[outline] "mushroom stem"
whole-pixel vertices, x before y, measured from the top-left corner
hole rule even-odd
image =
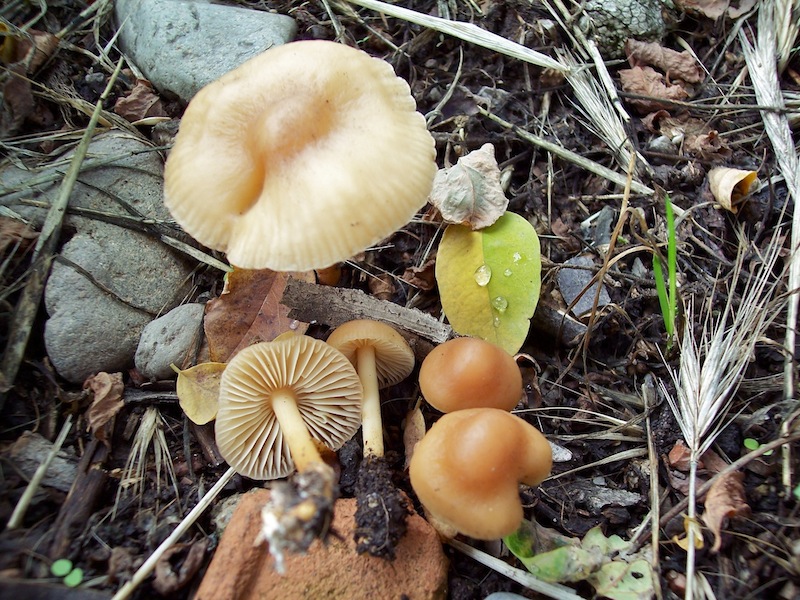
[[[298,408],[295,395],[290,390],[282,389],[275,391],[271,394],[270,399],[273,411],[289,447],[292,459],[298,471],[303,472],[313,463],[323,464],[323,460],[311,436]]]
[[[364,457],[371,456],[382,457],[384,453],[384,445],[379,390],[374,347],[369,345],[357,348],[357,364],[356,368],[363,387],[362,420],[362,430]]]

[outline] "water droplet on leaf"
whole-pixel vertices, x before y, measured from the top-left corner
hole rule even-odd
[[[517,263],[521,261],[522,260],[522,256],[519,252],[515,252],[512,257],[514,263]]]
[[[505,297],[501,296],[496,296],[498,297],[493,298],[491,302],[492,307],[499,312],[503,313],[507,310],[508,306],[508,301]]]
[[[476,282],[479,286],[484,287],[488,284],[490,280],[492,275],[491,269],[487,264],[483,264],[477,268],[474,274],[474,278]]]
[[[509,277],[512,275],[512,270],[510,269],[505,269],[504,273],[504,276]]]

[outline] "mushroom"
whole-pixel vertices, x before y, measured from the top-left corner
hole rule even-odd
[[[412,372],[415,362],[414,353],[404,338],[390,326],[373,320],[354,320],[339,326],[328,338],[327,343],[338,349],[355,365],[364,390],[364,399],[362,407],[362,428],[364,459],[359,470],[355,486],[357,501],[355,537],[358,553],[368,552],[373,555],[393,559],[395,546],[405,532],[405,519],[408,512],[407,502],[392,483],[391,472],[384,459],[384,447],[379,388],[391,386],[405,379]]]
[[[422,363],[419,375],[420,389],[427,402],[440,411],[447,413],[460,409],[490,407],[511,411],[522,398],[522,376],[514,358],[503,349],[483,339],[470,337],[459,337],[440,344],[429,353]]]
[[[354,368],[342,354],[323,342],[304,335],[291,335],[274,341],[257,343],[242,350],[231,359],[221,377],[216,425],[216,440],[221,454],[235,471],[252,479],[273,479],[287,476],[296,467],[299,473],[295,487],[288,489],[273,485],[273,504],[264,510],[264,533],[280,571],[284,550],[305,551],[314,538],[325,532],[337,492],[333,469],[323,462],[316,441],[335,450],[354,435],[360,424],[362,387]]]
[[[499,539],[514,532],[524,518],[518,491],[519,482],[532,486],[538,485],[549,475],[552,464],[551,446],[539,431],[522,419],[504,410],[493,408],[462,409],[442,416],[415,447],[409,469],[412,487],[432,520],[442,523],[469,537],[485,540]]]
[[[426,202],[436,170],[434,142],[405,81],[396,76],[390,64],[346,45],[325,41],[299,41],[271,48],[203,88],[189,103],[165,168],[165,203],[178,223],[203,245],[226,252],[231,263],[242,268],[299,271],[323,268],[354,255],[405,225]]]

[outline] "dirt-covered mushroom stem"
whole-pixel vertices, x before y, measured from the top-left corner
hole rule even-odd
[[[355,540],[358,552],[391,559],[395,554],[395,546],[405,532],[408,509],[407,501],[392,482],[392,472],[384,458],[383,422],[381,417],[380,388],[394,385],[407,377],[413,369],[415,360],[413,352],[403,337],[389,325],[369,320],[355,320],[339,326],[328,338],[328,343],[342,351],[356,367],[364,392],[362,410],[363,460],[357,476],[355,488],[357,503]]]

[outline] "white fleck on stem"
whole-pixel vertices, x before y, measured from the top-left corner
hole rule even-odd
[[[298,408],[296,399],[293,393],[287,390],[277,390],[271,394],[270,400],[273,411],[289,447],[292,459],[298,471],[303,473],[312,463],[322,463],[323,461]]]
[[[362,418],[362,429],[364,457],[370,456],[382,457],[384,453],[383,433],[378,380],[375,359],[375,349],[371,346],[359,347],[356,353],[357,359],[357,371],[363,387]]]

